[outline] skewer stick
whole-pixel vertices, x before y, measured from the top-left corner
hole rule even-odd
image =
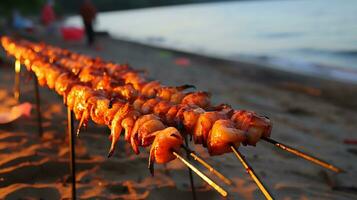
[[[19,60],[16,60],[15,63],[15,77],[14,94],[14,98],[17,100],[15,101],[19,101],[20,93],[20,76],[21,64]]]
[[[37,78],[35,74],[33,74],[34,84],[35,93],[36,105],[37,116],[38,130],[39,137],[42,137],[43,133],[42,122],[42,118],[40,105],[41,101],[40,103],[40,98],[38,82]]]
[[[206,168],[212,173],[214,174],[224,182],[228,185],[232,185],[232,181],[228,178],[226,177],[209,164],[200,157],[195,153],[187,147],[186,146],[182,146],[189,154],[194,160],[198,162]]]
[[[275,146],[280,148],[286,151],[295,155],[311,162],[325,168],[335,172],[337,173],[344,172],[344,170],[333,165],[315,157],[302,152],[294,148],[290,147],[286,145],[276,141],[273,139],[265,137],[262,137],[263,140],[270,143],[275,145]]]
[[[78,138],[79,135],[84,122],[86,113],[84,112],[88,112],[87,111],[84,111],[83,115],[82,113],[82,116],[79,123],[77,128],[76,131],[76,135]]]
[[[69,165],[71,173],[72,191],[72,199],[75,200],[76,200],[76,171],[75,152],[75,140],[73,124],[73,112],[67,106],[67,111],[68,129],[69,144],[70,152],[70,161]]]
[[[178,154],[177,152],[173,151],[173,155],[181,161],[188,167],[205,181],[212,187],[220,194],[224,197],[226,197],[228,194],[225,190],[214,182],[208,177],[200,171],[194,166]]]
[[[195,189],[194,181],[192,173],[192,171],[189,167],[188,170],[190,182],[191,187],[192,195],[193,200],[196,200],[197,198],[196,192]],[[186,157],[189,161],[190,160],[189,151],[186,151]],[[184,137],[186,146],[190,145],[188,143],[187,136]]]
[[[234,153],[238,159],[239,159],[242,164],[254,181],[258,187],[264,195],[266,199],[270,200],[274,199],[273,198],[269,192],[257,176],[252,168],[247,162],[242,154],[232,145],[231,148]]]

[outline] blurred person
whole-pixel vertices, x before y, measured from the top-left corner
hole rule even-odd
[[[82,18],[86,33],[87,38],[87,42],[89,46],[92,46],[94,43],[95,39],[95,35],[93,27],[93,23],[96,17],[96,9],[90,0],[84,0],[80,8],[80,14]]]
[[[42,24],[46,27],[48,32],[51,33],[53,32],[54,28],[54,23],[56,18],[55,13],[53,8],[53,4],[54,4],[53,0],[48,0],[46,4],[43,6],[41,14],[41,20]]]
[[[24,17],[23,17],[19,11],[15,9],[12,14],[12,26],[16,29],[21,29],[30,30],[30,32],[33,28],[33,22],[31,20]]]

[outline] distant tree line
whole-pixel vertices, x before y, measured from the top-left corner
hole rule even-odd
[[[209,2],[226,1],[230,0],[92,0],[99,12],[100,11],[126,10],[130,9],[151,7],[172,5],[185,4],[196,3]],[[10,15],[13,9],[15,9],[26,15],[32,15],[40,13],[41,8],[46,2],[48,0],[0,0],[0,16]],[[54,0],[55,4],[55,9],[58,14],[72,14],[77,13],[80,5],[83,0]]]
[[[151,7],[163,6],[172,5],[184,4],[197,3],[208,2],[229,1],[227,0],[92,0],[92,1],[95,5],[99,11],[103,11],[124,10]],[[79,6],[82,1],[83,0],[59,0],[61,4],[61,5],[67,13],[74,13],[78,11]]]
[[[0,0],[0,15],[3,16],[10,15],[14,9],[21,11],[21,13],[28,14],[39,12],[40,9],[42,4],[46,1],[44,0]]]
[[[21,14],[26,15],[37,15],[40,13],[42,6],[49,0],[0,0],[0,17],[3,16],[10,16],[13,11],[16,10],[21,12]],[[67,1],[65,0],[53,0],[55,6],[54,7],[56,13],[62,14],[65,10],[64,11],[61,3]],[[76,1],[78,0],[74,0],[72,1]]]

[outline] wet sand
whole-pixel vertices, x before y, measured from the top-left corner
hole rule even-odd
[[[357,177],[357,146],[345,144],[343,140],[356,138],[357,124],[356,102],[356,87],[336,82],[301,76],[264,68],[251,64],[226,61],[164,49],[153,48],[138,44],[101,37],[99,43],[103,49],[98,51],[76,43],[67,43],[56,39],[44,38],[49,43],[87,54],[118,62],[128,62],[135,68],[147,71],[150,78],[159,80],[168,85],[195,84],[197,89],[211,92],[213,103],[230,103],[236,108],[253,110],[270,117],[274,124],[272,137],[331,162],[348,171],[344,174],[335,174],[282,151],[269,144],[261,142],[255,147],[241,147],[240,149],[262,180],[277,199],[357,199],[357,185],[354,181]],[[60,97],[49,89],[41,88],[41,95],[45,134],[41,139],[37,135],[35,111],[30,118],[22,118],[5,126],[0,126],[0,199],[17,199],[27,197],[47,199],[62,199],[70,197],[70,185],[68,179],[68,152],[65,108]],[[78,175],[78,198],[87,199],[191,199],[187,168],[176,160],[164,166],[157,165],[155,177],[151,177],[147,168],[147,151],[143,149],[140,155],[134,155],[127,144],[121,142],[113,158],[106,158],[109,145],[107,128],[91,124],[87,130],[83,131],[77,141]],[[210,163],[233,180],[235,186],[227,186],[217,180],[230,194],[230,199],[263,199],[262,195],[233,154],[216,157],[209,157],[205,149],[195,146],[196,151]],[[11,97],[14,77],[10,64],[2,64],[0,68],[0,100],[2,109],[17,102]],[[32,80],[29,80],[27,72],[22,71],[21,88],[21,101],[35,102]],[[219,195],[196,176],[195,182],[199,199],[221,199]]]

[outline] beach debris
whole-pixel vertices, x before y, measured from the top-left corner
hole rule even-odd
[[[172,53],[169,51],[167,51],[163,50],[159,52],[159,56],[163,58],[167,58],[172,57]]]
[[[287,89],[290,90],[305,93],[312,96],[320,96],[322,95],[322,91],[320,89],[305,85],[292,82],[285,82],[281,83],[281,85],[282,87]]]
[[[181,67],[187,67],[191,65],[191,60],[189,58],[183,57],[178,57],[180,58],[176,58],[174,61],[175,64]]]

